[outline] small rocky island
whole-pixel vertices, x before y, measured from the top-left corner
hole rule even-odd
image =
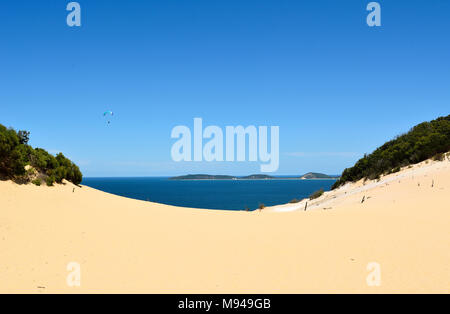
[[[338,179],[339,177],[339,175],[334,175],[336,176],[330,175],[328,175],[320,173],[309,172],[300,177],[300,179],[304,180],[307,179]]]

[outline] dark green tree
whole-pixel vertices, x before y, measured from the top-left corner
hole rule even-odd
[[[29,140],[30,132],[23,130],[19,130],[17,134],[18,134],[20,144],[28,144]]]

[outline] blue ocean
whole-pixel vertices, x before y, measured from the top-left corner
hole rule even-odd
[[[106,192],[125,197],[171,205],[204,209],[246,210],[244,209],[254,210],[261,204],[269,206],[284,204],[294,199],[302,199],[307,197],[312,193],[322,188],[327,192],[336,180],[295,180],[283,179],[261,180],[170,180],[164,177],[143,177],[141,178],[84,178],[82,184]]]

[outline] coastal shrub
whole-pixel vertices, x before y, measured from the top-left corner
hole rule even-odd
[[[439,153],[435,155],[434,155],[432,159],[435,161],[443,161],[445,158],[445,154],[443,153]]]
[[[438,154],[445,153],[450,150],[450,115],[429,122],[425,122],[413,127],[410,131],[405,134],[401,135],[377,148],[374,152],[361,158],[353,167],[344,170],[339,180],[335,182],[332,188],[334,189],[348,182],[355,182],[364,178],[375,179],[379,179],[380,175],[398,167],[403,167],[421,162]]]
[[[41,184],[42,183],[40,179],[36,179],[32,181],[33,184],[37,186],[40,186]]]
[[[324,193],[324,189],[322,188],[319,190],[314,192],[309,196],[310,200],[316,199],[323,195]]]
[[[14,130],[8,129],[2,125],[0,125],[0,175],[3,177],[11,177],[16,172],[22,172],[19,174],[24,174],[25,170],[20,170],[20,167],[25,165],[20,157],[20,151],[16,148],[20,145],[19,138]]]
[[[51,176],[49,176],[46,178],[46,182],[47,186],[53,186],[55,182],[55,177]]]
[[[266,206],[265,205],[261,203],[260,205],[259,203],[258,209],[261,210],[265,208]]]
[[[289,203],[294,204],[294,203],[298,203],[301,201],[295,198],[294,199],[289,202]]]
[[[29,181],[33,178],[26,173],[25,166],[30,165],[39,172],[47,175],[53,178],[53,182],[61,183],[65,179],[77,185],[81,183],[82,179],[82,174],[78,166],[68,159],[61,153],[56,156],[53,156],[43,149],[39,148],[34,149],[28,144],[30,132],[22,130],[18,132],[11,128],[7,128],[0,124],[0,178],[12,179],[18,182]]]
[[[19,138],[19,143],[22,144],[28,144],[30,132],[22,130],[21,130],[17,132],[17,134]]]

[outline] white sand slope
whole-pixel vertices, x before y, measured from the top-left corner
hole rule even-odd
[[[423,163],[384,178],[378,182],[359,182],[328,193],[308,205],[309,210],[303,212],[304,204],[278,206],[266,211],[246,212],[211,211],[173,207],[123,198],[98,191],[87,187],[75,188],[70,184],[54,187],[19,186],[9,182],[0,182],[0,292],[63,293],[145,292],[150,293],[263,293],[344,292],[379,293],[383,292],[414,293],[450,293],[450,161]],[[67,286],[67,264],[77,262],[81,268],[81,287]],[[380,266],[379,286],[369,286],[366,279],[371,272],[366,266],[373,262]]]
[[[266,211],[279,212],[300,211],[316,209],[329,209],[341,203],[340,201],[344,199],[348,199],[349,196],[359,195],[362,197],[360,202],[370,199],[370,194],[366,196],[364,192],[368,192],[372,191],[378,187],[385,187],[398,181],[400,184],[402,180],[416,180],[419,187],[421,181],[417,179],[423,177],[424,184],[428,184],[425,181],[428,176],[433,177],[433,174],[437,176],[436,172],[447,170],[450,164],[446,161],[440,162],[429,160],[418,164],[405,167],[399,172],[381,177],[379,180],[361,180],[355,183],[348,183],[338,189],[324,193],[320,198],[314,200],[304,199],[297,203],[293,204],[287,204],[268,207],[265,209]],[[433,185],[433,179],[431,179],[430,185]]]

